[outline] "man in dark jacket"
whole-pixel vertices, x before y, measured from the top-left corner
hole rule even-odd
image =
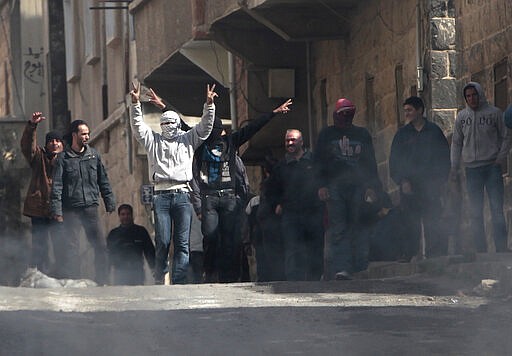
[[[433,257],[447,254],[448,246],[448,241],[440,229],[441,209],[440,196],[449,174],[450,166],[450,154],[447,140],[442,131],[436,124],[427,120],[424,116],[424,103],[419,97],[411,96],[403,103],[406,120],[410,122],[398,130],[392,142],[389,164],[390,174],[395,183],[400,187],[400,199],[403,216],[407,218],[408,236],[408,247],[404,258],[409,259],[418,254],[421,235],[421,226],[423,223],[425,242],[425,257]]]
[[[378,194],[382,189],[378,175],[374,150],[371,136],[365,128],[356,126],[352,124],[356,109],[354,104],[346,98],[342,98],[337,101],[333,115],[334,125],[325,128],[319,133],[315,156],[315,160],[318,165],[318,182],[320,187],[318,193],[320,200],[326,202],[328,223],[325,240],[325,264],[324,279],[330,279],[334,277],[339,280],[350,279],[352,273],[365,268],[368,254],[368,232],[365,228],[363,219],[365,204],[375,202],[378,198]]]
[[[99,223],[98,211],[99,199],[101,193],[107,213],[115,211],[115,199],[106,172],[98,152],[87,144],[89,139],[89,127],[83,120],[76,120],[71,123],[70,132],[65,140],[71,143],[58,157],[53,177],[53,188],[51,194],[51,211],[54,218],[59,222],[64,223],[61,227],[61,241],[56,247],[61,276],[69,278],[80,278],[79,239],[80,235],[78,230],[82,225],[88,240],[94,248],[95,254],[95,260],[96,282],[101,285],[107,282],[106,241]]]
[[[118,213],[120,221],[120,225],[109,232],[107,239],[107,247],[109,255],[110,266],[113,267],[114,273],[113,285],[139,285],[144,284],[144,257],[152,271],[155,266],[155,248],[147,230],[142,226],[134,223],[132,206],[128,204],[121,204],[118,209]]]
[[[312,153],[303,147],[303,140],[301,131],[294,129],[288,129],[285,135],[285,145],[286,153],[284,158],[274,168],[270,176],[269,195],[274,202],[275,214],[281,216],[281,228],[283,239],[285,261],[285,274],[287,280],[320,280],[323,268],[323,205],[317,194],[318,189]]]
[[[28,122],[24,130],[21,141],[21,148],[22,152],[30,166],[32,171],[29,188],[25,200],[23,214],[31,218],[32,228],[32,247],[29,267],[37,268],[45,274],[49,274],[49,243],[52,242],[53,237],[51,233],[52,227],[54,221],[51,217],[49,200],[52,182],[53,167],[58,153],[62,152],[63,148],[63,141],[60,133],[53,131],[47,133],[44,147],[37,146],[36,137],[37,124],[46,119],[41,112],[34,112],[31,118]]]
[[[210,135],[203,145],[196,151],[194,159],[194,176],[198,183],[201,196],[201,216],[203,239],[205,278],[205,282],[214,282],[216,278],[214,276],[217,270],[219,282],[233,282],[238,280],[239,274],[240,256],[236,253],[238,249],[235,242],[240,211],[239,192],[236,191],[236,156],[238,149],[271,120],[273,116],[279,113],[287,113],[292,102],[288,100],[270,113],[265,114],[250,122],[239,130],[227,135],[223,128],[220,118],[216,117],[213,129]]]

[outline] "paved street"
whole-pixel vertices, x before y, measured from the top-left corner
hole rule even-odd
[[[433,355],[504,355],[512,351],[512,340],[509,336],[512,325],[512,314],[505,297],[490,299],[469,295],[468,287],[453,281],[430,280],[425,278],[409,277],[392,279],[337,282],[167,286],[115,287],[98,287],[79,289],[58,289],[0,288],[0,355],[284,355],[289,354],[312,355]]]

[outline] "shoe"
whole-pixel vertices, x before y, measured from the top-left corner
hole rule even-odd
[[[346,271],[336,272],[335,279],[338,280],[350,280],[352,279],[352,275],[348,272]]]

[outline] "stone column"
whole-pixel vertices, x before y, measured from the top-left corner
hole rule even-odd
[[[456,44],[455,9],[453,0],[432,0],[430,4],[430,54],[426,54],[430,62],[431,112],[429,116],[433,122],[437,123],[443,130],[446,135],[452,132],[453,126],[457,111],[457,96],[459,95],[456,84],[456,66],[457,60]]]

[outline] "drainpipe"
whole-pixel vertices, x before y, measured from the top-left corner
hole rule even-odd
[[[422,40],[421,35],[422,34],[421,27],[421,11],[420,4],[421,0],[418,0],[416,7],[416,49],[417,83],[417,87],[418,93],[423,92],[423,87],[424,83],[423,78],[423,61],[421,47]]]
[[[230,107],[231,127],[233,131],[237,129],[238,124],[237,119],[236,93],[236,81],[235,68],[234,57],[232,53],[228,50],[228,64],[229,84],[230,90],[229,88],[230,100]]]

